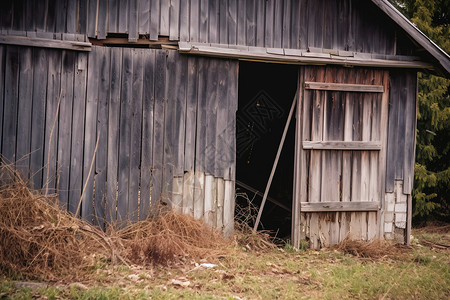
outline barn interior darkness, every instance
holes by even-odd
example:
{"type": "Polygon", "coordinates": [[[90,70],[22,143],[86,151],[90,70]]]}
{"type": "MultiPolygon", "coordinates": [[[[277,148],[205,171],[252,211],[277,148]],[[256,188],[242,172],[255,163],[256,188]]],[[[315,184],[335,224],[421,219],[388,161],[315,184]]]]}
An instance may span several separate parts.
{"type": "MultiPolygon", "coordinates": [[[[261,203],[263,194],[269,178],[297,87],[298,77],[298,66],[278,64],[247,62],[241,61],[239,67],[239,97],[238,101],[236,140],[236,156],[237,160],[236,175],[236,219],[248,217],[250,211],[248,207],[253,207],[253,219],[248,222],[252,227],[261,203]]],[[[291,230],[291,214],[294,164],[295,115],[291,120],[283,148],[269,193],[270,198],[266,201],[259,229],[267,230],[279,238],[289,238],[291,230]]]]}

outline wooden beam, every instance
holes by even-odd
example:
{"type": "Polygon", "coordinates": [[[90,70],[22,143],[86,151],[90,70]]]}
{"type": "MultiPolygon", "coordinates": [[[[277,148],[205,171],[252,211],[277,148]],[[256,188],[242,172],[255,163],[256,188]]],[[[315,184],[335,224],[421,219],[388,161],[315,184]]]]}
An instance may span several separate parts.
{"type": "Polygon", "coordinates": [[[92,44],[88,42],[84,42],[63,40],[58,40],[41,38],[37,38],[21,36],[0,35],[0,44],[4,44],[24,46],[34,47],[49,48],[63,49],[79,51],[91,51],[92,44]]]}
{"type": "Polygon", "coordinates": [[[396,60],[380,59],[369,57],[360,57],[334,56],[327,54],[301,51],[300,55],[287,55],[290,54],[295,54],[290,52],[287,54],[287,49],[281,49],[279,53],[283,50],[284,54],[271,54],[270,52],[275,52],[274,49],[268,49],[260,47],[234,46],[234,48],[228,47],[229,48],[215,46],[207,44],[193,44],[186,42],[179,42],[179,52],[181,53],[224,58],[232,58],[241,60],[263,62],[308,65],[335,65],[352,66],[371,67],[394,68],[424,69],[432,71],[436,68],[430,63],[421,61],[409,60],[396,60]]]}
{"type": "Polygon", "coordinates": [[[377,150],[377,151],[381,150],[381,142],[375,141],[365,141],[367,142],[359,141],[303,141],[302,143],[303,149],[312,150],[354,150],[359,151],[377,150]]]}
{"type": "Polygon", "coordinates": [[[380,202],[360,201],[362,202],[301,202],[301,213],[308,212],[333,212],[354,211],[359,211],[363,212],[370,211],[378,211],[380,206],[380,202]]]}
{"type": "Polygon", "coordinates": [[[375,85],[353,84],[348,84],[332,83],[310,82],[305,82],[305,89],[314,90],[327,90],[334,91],[357,92],[369,92],[380,93],[384,92],[384,87],[381,85],[375,85]]]}

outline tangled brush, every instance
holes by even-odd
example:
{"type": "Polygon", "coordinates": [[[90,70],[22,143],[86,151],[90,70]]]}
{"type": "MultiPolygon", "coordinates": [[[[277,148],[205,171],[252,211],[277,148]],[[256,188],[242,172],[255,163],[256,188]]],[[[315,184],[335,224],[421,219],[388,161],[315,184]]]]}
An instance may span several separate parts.
{"type": "Polygon", "coordinates": [[[110,250],[102,232],[87,223],[60,209],[57,205],[57,195],[43,195],[38,192],[29,189],[26,182],[8,165],[2,165],[1,169],[0,198],[0,273],[7,275],[20,274],[28,278],[39,278],[49,280],[55,280],[63,276],[67,278],[76,278],[83,269],[92,264],[92,260],[97,256],[109,257],[110,250]]]}
{"type": "Polygon", "coordinates": [[[223,237],[220,232],[208,226],[203,222],[187,215],[181,215],[170,211],[156,216],[156,217],[132,224],[117,232],[121,242],[128,251],[126,255],[134,264],[161,264],[165,265],[173,262],[182,261],[186,258],[196,259],[206,259],[213,260],[228,253],[230,249],[228,240],[223,237]]]}
{"type": "Polygon", "coordinates": [[[332,247],[339,251],[350,254],[357,257],[364,258],[378,259],[386,257],[400,257],[405,254],[404,248],[403,250],[400,245],[394,244],[389,241],[380,239],[376,239],[370,242],[358,240],[352,240],[347,236],[343,241],[332,247]]]}

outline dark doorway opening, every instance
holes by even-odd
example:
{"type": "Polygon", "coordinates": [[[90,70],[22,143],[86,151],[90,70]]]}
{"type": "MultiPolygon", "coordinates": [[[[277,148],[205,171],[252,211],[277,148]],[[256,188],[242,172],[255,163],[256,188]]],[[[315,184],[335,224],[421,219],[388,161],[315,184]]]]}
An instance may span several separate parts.
{"type": "MultiPolygon", "coordinates": [[[[236,218],[240,221],[245,221],[253,227],[272,168],[297,87],[298,79],[298,67],[290,65],[248,62],[240,62],[239,69],[239,96],[238,101],[236,143],[236,157],[237,161],[236,170],[236,218]]],[[[295,123],[295,117],[293,117],[289,128],[277,167],[263,212],[259,229],[267,230],[279,238],[290,238],[294,163],[295,123]]]]}

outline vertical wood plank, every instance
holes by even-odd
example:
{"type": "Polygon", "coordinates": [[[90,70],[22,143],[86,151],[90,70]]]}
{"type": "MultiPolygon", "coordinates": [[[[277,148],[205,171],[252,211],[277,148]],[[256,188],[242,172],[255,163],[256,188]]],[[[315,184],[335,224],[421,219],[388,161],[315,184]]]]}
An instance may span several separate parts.
{"type": "Polygon", "coordinates": [[[179,40],[179,35],[180,27],[179,29],[180,21],[180,0],[170,0],[170,7],[169,38],[171,40],[179,40]]]}
{"type": "Polygon", "coordinates": [[[223,220],[224,199],[225,195],[225,182],[223,178],[216,178],[216,194],[217,192],[216,199],[216,219],[215,228],[222,231],[224,223],[223,220]]]}
{"type": "Polygon", "coordinates": [[[275,5],[275,1],[273,0],[270,0],[266,1],[266,29],[265,31],[266,33],[264,46],[267,48],[271,48],[274,47],[273,38],[274,40],[274,21],[275,5]]]}
{"type": "Polygon", "coordinates": [[[88,37],[95,38],[97,37],[97,33],[98,11],[97,9],[99,0],[90,0],[89,2],[87,19],[88,25],[87,29],[88,37]]]}
{"type": "Polygon", "coordinates": [[[180,18],[180,25],[179,23],[180,29],[180,40],[183,41],[188,41],[190,40],[189,36],[189,32],[190,28],[189,29],[190,13],[189,15],[190,9],[190,1],[188,0],[180,0],[180,15],[179,20],[180,18]]]}
{"type": "Polygon", "coordinates": [[[246,1],[237,1],[237,44],[240,45],[246,45],[246,1]]]}
{"type": "Polygon", "coordinates": [[[245,45],[252,46],[256,46],[256,5],[255,0],[248,0],[250,1],[246,1],[246,41],[245,45]]]}
{"type": "Polygon", "coordinates": [[[200,10],[199,21],[200,19],[199,28],[199,42],[203,42],[204,43],[208,42],[208,32],[209,28],[208,25],[209,5],[209,1],[207,0],[200,0],[200,10]]]}
{"type": "MultiPolygon", "coordinates": [[[[77,23],[78,5],[78,1],[67,1],[67,8],[66,27],[66,31],[64,32],[71,33],[77,33],[77,23]]],[[[32,29],[28,29],[30,30],[34,30],[34,28],[32,29]]]]}
{"type": "Polygon", "coordinates": [[[46,188],[46,192],[54,192],[56,185],[56,172],[57,168],[56,164],[57,150],[58,124],[59,102],[61,92],[60,89],[61,63],[61,52],[57,50],[51,50],[49,54],[48,84],[47,89],[46,120],[45,139],[44,143],[45,147],[44,158],[44,164],[46,168],[44,174],[44,184],[46,188]]]}
{"type": "Polygon", "coordinates": [[[122,77],[121,82],[120,105],[119,137],[118,174],[118,189],[117,212],[117,220],[123,222],[128,221],[129,217],[129,186],[131,149],[131,134],[132,102],[133,68],[132,49],[128,48],[124,48],[122,51],[122,77]]]}
{"type": "Polygon", "coordinates": [[[309,13],[309,7],[310,1],[304,0],[300,2],[300,15],[299,20],[300,18],[299,33],[299,48],[302,49],[307,49],[309,44],[308,37],[308,32],[309,16],[308,11],[309,13]]]}
{"type": "Polygon", "coordinates": [[[98,39],[105,39],[107,34],[107,24],[108,4],[107,0],[98,0],[98,18],[97,31],[97,35],[98,39]]]}
{"type": "Polygon", "coordinates": [[[210,175],[206,175],[205,178],[205,183],[204,188],[205,192],[204,203],[204,216],[206,224],[207,224],[212,227],[215,225],[215,219],[216,211],[215,207],[216,189],[215,183],[214,176],[210,175]]]}
{"type": "Polygon", "coordinates": [[[138,16],[138,12],[137,1],[139,0],[131,0],[129,1],[129,5],[128,28],[128,41],[131,42],[137,42],[138,37],[139,39],[138,28],[139,23],[138,16]]]}
{"type": "Polygon", "coordinates": [[[190,10],[189,31],[189,41],[195,42],[199,41],[200,23],[200,0],[191,0],[190,3],[190,10]]]}
{"type": "Polygon", "coordinates": [[[294,1],[290,4],[292,5],[291,10],[291,15],[290,32],[289,36],[290,40],[290,48],[294,49],[298,49],[299,47],[299,42],[300,20],[301,16],[300,11],[300,3],[303,1],[294,1]]]}
{"type": "Polygon", "coordinates": [[[97,135],[96,129],[97,117],[98,95],[99,71],[100,47],[94,47],[89,55],[87,80],[86,99],[85,132],[84,141],[83,172],[83,188],[86,187],[82,200],[82,205],[81,216],[86,220],[92,223],[94,211],[94,185],[95,163],[94,155],[97,135]]]}
{"type": "Polygon", "coordinates": [[[208,81],[206,87],[206,135],[204,136],[206,144],[205,145],[205,172],[209,175],[215,175],[215,158],[217,143],[216,131],[217,123],[218,94],[218,60],[210,60],[207,71],[208,75],[208,81]]]}
{"type": "Polygon", "coordinates": [[[160,0],[152,0],[150,10],[151,16],[150,23],[151,21],[150,32],[150,40],[154,41],[158,40],[158,36],[160,33],[160,0]]]}
{"type": "Polygon", "coordinates": [[[228,110],[233,108],[227,104],[229,104],[228,95],[228,87],[227,83],[228,79],[228,71],[230,68],[230,60],[221,61],[217,71],[218,72],[217,81],[216,111],[216,142],[214,158],[214,175],[217,177],[221,177],[225,175],[225,170],[229,165],[231,158],[230,148],[228,134],[233,134],[228,130],[229,114],[228,110]]]}
{"type": "Polygon", "coordinates": [[[161,2],[160,0],[160,35],[165,36],[169,36],[169,29],[170,5],[170,1],[166,1],[162,0],[161,2]]]}
{"type": "Polygon", "coordinates": [[[2,155],[6,163],[14,163],[16,159],[17,121],[17,115],[19,95],[19,47],[15,46],[6,46],[6,53],[5,77],[4,104],[3,129],[2,155]]]}
{"type": "Polygon", "coordinates": [[[154,115],[154,120],[153,127],[154,131],[153,136],[153,163],[151,187],[151,209],[154,213],[158,208],[161,196],[162,186],[163,163],[164,151],[164,105],[165,97],[166,75],[166,51],[160,50],[156,50],[155,70],[154,81],[155,79],[154,88],[155,92],[154,115]]]}
{"type": "MultiPolygon", "coordinates": [[[[238,105],[238,83],[239,63],[236,61],[230,61],[227,71],[227,83],[226,81],[227,94],[226,98],[228,103],[227,108],[228,114],[227,118],[226,133],[226,138],[225,142],[227,154],[224,156],[228,162],[225,166],[223,175],[219,174],[219,176],[223,176],[224,179],[229,180],[235,180],[236,164],[236,113],[238,105]]],[[[233,193],[233,201],[234,199],[234,191],[233,193]]],[[[232,213],[234,214],[234,210],[232,213]]]]}
{"type": "Polygon", "coordinates": [[[59,200],[62,207],[68,208],[69,199],[70,177],[71,145],[72,123],[74,80],[75,52],[71,51],[62,51],[62,63],[61,86],[61,98],[59,118],[59,132],[57,137],[58,147],[57,163],[58,177],[58,190],[59,200]]]}
{"type": "MultiPolygon", "coordinates": [[[[99,50],[99,73],[98,98],[97,121],[97,137],[100,145],[108,145],[108,107],[110,95],[110,64],[111,60],[110,55],[110,49],[102,46],[99,50]]],[[[107,216],[106,206],[107,186],[107,179],[108,149],[104,146],[99,146],[97,149],[95,164],[96,162],[94,179],[95,185],[95,192],[94,199],[95,203],[94,207],[95,213],[94,223],[104,229],[107,216]]]]}
{"type": "Polygon", "coordinates": [[[228,44],[232,45],[236,45],[237,43],[237,0],[228,0],[228,15],[227,13],[228,19],[228,44]]]}
{"type": "Polygon", "coordinates": [[[42,5],[42,3],[35,1],[31,2],[32,4],[32,19],[34,20],[33,29],[30,30],[37,30],[35,31],[40,32],[44,31],[45,25],[46,8],[46,5],[42,5]]]}
{"type": "Polygon", "coordinates": [[[290,45],[291,25],[291,5],[293,1],[284,1],[283,10],[282,31],[282,47],[285,48],[292,48],[290,45]]]}
{"type": "MultiPolygon", "coordinates": [[[[5,68],[6,62],[5,63],[6,50],[7,46],[5,45],[0,45],[0,98],[0,132],[3,132],[3,116],[5,100],[4,95],[4,91],[5,87],[4,82],[6,70],[5,68]]],[[[4,153],[2,151],[2,142],[3,138],[1,139],[0,140],[0,153],[4,153]]],[[[32,174],[34,173],[32,168],[32,174]]],[[[34,60],[33,63],[35,63],[34,60]]],[[[35,58],[34,56],[33,59],[35,58]]]]}
{"type": "Polygon", "coordinates": [[[176,75],[175,83],[178,88],[176,94],[174,94],[175,110],[174,135],[174,146],[175,150],[174,152],[175,172],[176,176],[183,176],[184,172],[185,158],[186,123],[187,105],[187,97],[188,65],[188,57],[180,55],[175,55],[175,60],[177,65],[175,77],[176,75]]]}
{"type": "Polygon", "coordinates": [[[298,82],[297,84],[298,94],[296,116],[295,135],[294,170],[294,182],[293,191],[292,210],[291,233],[292,244],[296,249],[300,249],[300,242],[305,238],[303,232],[303,225],[304,219],[301,214],[300,203],[307,200],[306,185],[307,170],[306,169],[306,152],[299,146],[304,139],[302,123],[306,121],[302,117],[305,106],[309,108],[309,97],[305,97],[305,92],[302,86],[304,79],[304,67],[299,67],[298,72],[298,82]]]}
{"type": "Polygon", "coordinates": [[[209,28],[208,41],[210,43],[218,43],[219,41],[219,6],[218,1],[210,1],[209,4],[209,13],[208,24],[209,28]]]}
{"type": "Polygon", "coordinates": [[[219,38],[218,42],[221,44],[228,44],[228,1],[219,1],[219,38]]]}
{"type": "Polygon", "coordinates": [[[182,204],[183,208],[183,213],[187,215],[194,216],[194,195],[195,179],[195,175],[194,171],[188,171],[184,173],[183,184],[182,204]]]}
{"type": "Polygon", "coordinates": [[[130,128],[131,130],[130,153],[130,166],[128,195],[128,211],[130,220],[134,222],[138,220],[139,204],[138,199],[140,183],[140,166],[141,156],[142,108],[143,82],[144,71],[143,66],[144,57],[145,53],[143,49],[133,49],[132,56],[133,64],[131,110],[130,128]]]}
{"type": "MultiPolygon", "coordinates": [[[[79,0],[79,5],[78,14],[79,14],[78,18],[77,29],[77,33],[82,34],[87,34],[87,30],[88,16],[87,18],[88,5],[87,0],[79,0]]],[[[112,1],[114,0],[110,0],[112,1]]]]}
{"type": "Polygon", "coordinates": [[[47,3],[47,10],[45,20],[45,24],[44,31],[49,32],[55,32],[56,12],[56,0],[48,0],[47,3]]]}
{"type": "Polygon", "coordinates": [[[417,78],[416,73],[408,72],[406,76],[406,84],[407,86],[406,95],[405,116],[406,114],[405,127],[405,146],[404,150],[403,175],[404,182],[403,183],[403,193],[409,195],[412,191],[414,179],[415,146],[416,119],[417,121],[416,110],[417,88],[416,86],[417,82],[417,78]]]}
{"type": "MultiPolygon", "coordinates": [[[[17,142],[16,159],[20,161],[17,164],[17,169],[19,170],[28,178],[30,169],[31,135],[31,124],[32,110],[33,102],[32,104],[33,97],[32,93],[33,89],[33,72],[32,59],[33,57],[32,48],[27,47],[21,49],[19,56],[20,65],[19,68],[18,104],[17,142]]],[[[3,69],[0,70],[3,74],[3,69]]],[[[3,80],[0,84],[3,84],[3,80]]]]}
{"type": "Polygon", "coordinates": [[[223,232],[224,236],[229,236],[233,234],[234,228],[234,196],[235,186],[233,181],[229,180],[225,180],[224,195],[223,219],[223,232]]]}
{"type": "MultiPolygon", "coordinates": [[[[283,34],[283,5],[285,1],[279,0],[280,1],[275,1],[274,12],[274,22],[273,27],[274,25],[273,40],[273,47],[276,48],[282,48],[283,34]]],[[[285,0],[288,1],[290,0],[285,0]]]]}
{"type": "Polygon", "coordinates": [[[129,13],[129,7],[130,1],[128,0],[118,0],[118,10],[117,29],[117,33],[128,33],[128,29],[129,19],[128,21],[129,13]]]}
{"type": "Polygon", "coordinates": [[[141,169],[140,204],[139,219],[142,220],[148,216],[151,202],[151,187],[153,151],[153,131],[154,109],[154,84],[155,62],[155,50],[147,50],[143,60],[144,68],[143,95],[142,118],[142,156],[141,169]]]}
{"type": "Polygon", "coordinates": [[[71,152],[69,188],[69,197],[68,210],[75,214],[80,198],[82,192],[83,178],[83,161],[84,139],[84,120],[85,116],[86,94],[87,75],[88,71],[87,67],[88,59],[88,53],[78,53],[75,64],[74,85],[73,99],[72,130],[71,152]]]}
{"type": "Polygon", "coordinates": [[[151,1],[139,0],[138,0],[137,4],[138,18],[138,31],[137,33],[141,35],[148,35],[150,32],[150,13],[151,13],[150,9],[151,1]]]}
{"type": "Polygon", "coordinates": [[[116,221],[117,214],[116,211],[118,192],[119,141],[119,132],[116,128],[120,128],[120,100],[122,92],[121,89],[122,63],[122,48],[111,48],[110,52],[110,96],[108,106],[108,151],[107,155],[108,159],[107,163],[106,214],[106,221],[112,223],[116,221]]]}
{"type": "Polygon", "coordinates": [[[195,151],[196,129],[197,108],[198,88],[198,75],[199,77],[198,69],[197,58],[193,57],[188,57],[188,69],[186,99],[187,102],[186,107],[186,118],[185,133],[184,156],[185,156],[184,163],[184,171],[193,171],[195,164],[195,151]]]}
{"type": "Polygon", "coordinates": [[[255,8],[256,14],[256,46],[259,47],[264,47],[265,39],[265,0],[256,0],[256,10],[255,8]]]}
{"type": "Polygon", "coordinates": [[[321,48],[323,47],[323,19],[324,5],[323,0],[315,1],[309,1],[308,10],[308,47],[312,47],[321,48]]]}
{"type": "Polygon", "coordinates": [[[55,19],[56,17],[55,24],[55,32],[60,33],[66,32],[66,26],[67,6],[67,0],[59,0],[61,1],[56,1],[55,6],[55,19]]]}

